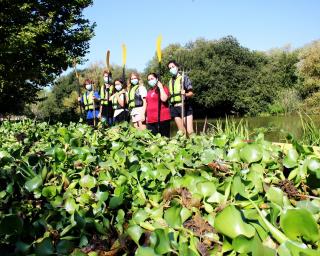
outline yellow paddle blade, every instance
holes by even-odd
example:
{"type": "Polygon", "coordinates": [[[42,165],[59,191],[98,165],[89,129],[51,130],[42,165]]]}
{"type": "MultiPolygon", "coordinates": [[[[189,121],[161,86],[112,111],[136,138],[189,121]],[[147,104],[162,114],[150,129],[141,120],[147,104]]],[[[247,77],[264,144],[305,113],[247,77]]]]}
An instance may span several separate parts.
{"type": "Polygon", "coordinates": [[[124,44],[122,44],[122,65],[125,66],[126,64],[126,54],[127,56],[126,45],[124,44]]]}
{"type": "Polygon", "coordinates": [[[108,50],[106,54],[106,63],[108,71],[110,71],[110,50],[108,50]]]}
{"type": "Polygon", "coordinates": [[[159,63],[160,63],[162,58],[161,51],[162,35],[159,35],[157,39],[156,46],[157,55],[159,63]]]}

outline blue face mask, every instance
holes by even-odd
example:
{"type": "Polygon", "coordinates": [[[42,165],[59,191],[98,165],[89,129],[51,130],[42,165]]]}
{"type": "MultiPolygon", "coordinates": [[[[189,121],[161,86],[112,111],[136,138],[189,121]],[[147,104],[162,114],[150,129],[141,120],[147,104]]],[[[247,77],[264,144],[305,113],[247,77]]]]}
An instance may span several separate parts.
{"type": "Polygon", "coordinates": [[[136,85],[138,84],[139,80],[137,79],[131,79],[131,84],[136,85]]]}
{"type": "Polygon", "coordinates": [[[178,68],[177,67],[174,67],[170,68],[169,72],[174,76],[177,75],[178,71],[178,68]]]}
{"type": "Polygon", "coordinates": [[[157,83],[158,82],[157,79],[151,79],[153,80],[149,80],[148,83],[150,86],[150,87],[154,87],[157,83]]]}

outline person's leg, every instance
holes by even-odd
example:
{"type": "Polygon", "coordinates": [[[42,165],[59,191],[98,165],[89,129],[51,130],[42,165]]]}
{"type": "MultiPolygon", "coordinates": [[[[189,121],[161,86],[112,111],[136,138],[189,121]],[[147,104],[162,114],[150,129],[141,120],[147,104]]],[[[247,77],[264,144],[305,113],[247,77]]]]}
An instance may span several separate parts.
{"type": "Polygon", "coordinates": [[[151,124],[147,124],[147,129],[150,130],[152,134],[156,135],[158,133],[157,124],[158,123],[149,123],[151,124]]]}
{"type": "Polygon", "coordinates": [[[145,130],[146,128],[146,126],[144,122],[143,121],[139,121],[138,124],[139,129],[141,130],[145,130]]]}
{"type": "Polygon", "coordinates": [[[180,117],[175,117],[174,119],[178,129],[179,130],[185,133],[185,129],[183,123],[182,122],[182,118],[180,117]]]}
{"type": "Polygon", "coordinates": [[[193,114],[189,115],[186,117],[185,118],[185,122],[187,125],[186,124],[187,128],[187,132],[189,135],[193,133],[194,132],[193,127],[193,115],[191,115],[193,114]]]}
{"type": "Polygon", "coordinates": [[[166,120],[168,121],[162,121],[160,124],[160,132],[161,136],[165,136],[169,138],[170,136],[170,120],[166,120]]]}
{"type": "Polygon", "coordinates": [[[89,126],[93,126],[94,124],[94,123],[93,119],[87,119],[86,121],[89,126]]]}

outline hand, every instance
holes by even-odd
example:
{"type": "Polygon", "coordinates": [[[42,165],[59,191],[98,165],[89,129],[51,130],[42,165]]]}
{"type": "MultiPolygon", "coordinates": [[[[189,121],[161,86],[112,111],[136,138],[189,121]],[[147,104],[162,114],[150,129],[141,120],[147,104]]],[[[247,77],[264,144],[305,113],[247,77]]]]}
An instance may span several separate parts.
{"type": "Polygon", "coordinates": [[[181,91],[181,95],[185,95],[184,96],[186,95],[186,92],[183,88],[181,91]]]}
{"type": "Polygon", "coordinates": [[[100,111],[97,117],[99,119],[101,119],[101,113],[100,111]]]}
{"type": "Polygon", "coordinates": [[[126,92],[125,89],[122,89],[120,92],[120,94],[122,94],[126,92]]]}
{"type": "Polygon", "coordinates": [[[157,84],[157,85],[159,89],[163,89],[163,85],[159,80],[157,84]]]}
{"type": "Polygon", "coordinates": [[[96,98],[93,94],[92,96],[92,100],[96,100],[96,98]]]}
{"type": "Polygon", "coordinates": [[[78,97],[78,102],[82,101],[81,100],[81,97],[78,97]]]}

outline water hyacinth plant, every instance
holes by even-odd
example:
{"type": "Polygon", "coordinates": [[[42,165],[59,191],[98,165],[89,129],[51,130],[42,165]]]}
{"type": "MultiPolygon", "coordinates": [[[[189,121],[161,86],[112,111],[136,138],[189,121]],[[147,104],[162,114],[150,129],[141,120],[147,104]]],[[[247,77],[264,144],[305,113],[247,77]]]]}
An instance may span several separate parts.
{"type": "Polygon", "coordinates": [[[0,252],[9,255],[200,255],[319,255],[320,225],[320,159],[311,148],[295,143],[290,150],[284,151],[278,146],[265,140],[262,134],[249,141],[242,134],[238,136],[219,133],[199,136],[194,135],[187,139],[179,134],[171,139],[153,135],[146,131],[138,131],[125,124],[105,130],[95,130],[83,124],[57,125],[51,126],[45,123],[36,124],[29,120],[16,123],[4,122],[0,129],[0,252]]]}

